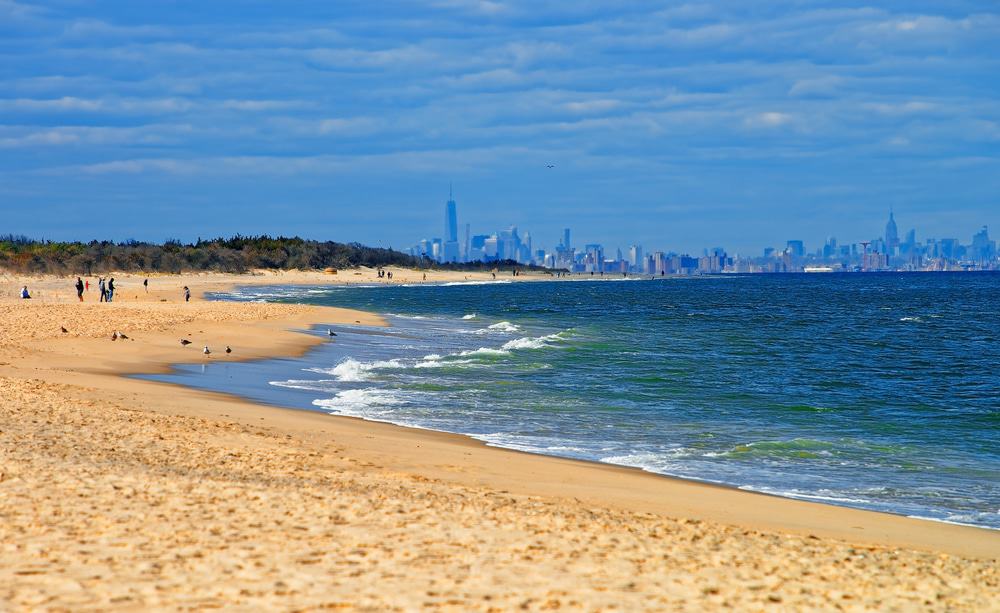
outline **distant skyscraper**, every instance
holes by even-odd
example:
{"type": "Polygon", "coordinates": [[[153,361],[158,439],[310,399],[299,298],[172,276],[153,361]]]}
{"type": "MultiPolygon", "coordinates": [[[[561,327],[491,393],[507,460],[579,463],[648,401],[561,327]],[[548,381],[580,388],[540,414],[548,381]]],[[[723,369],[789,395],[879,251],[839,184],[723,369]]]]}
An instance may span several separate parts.
{"type": "Polygon", "coordinates": [[[789,240],[786,244],[786,252],[796,257],[803,257],[805,252],[804,245],[803,241],[799,240],[789,240]]]}
{"type": "Polygon", "coordinates": [[[458,238],[457,221],[457,205],[453,198],[453,194],[450,187],[449,194],[449,199],[446,204],[445,241],[453,241],[457,242],[458,238]]]}
{"type": "Polygon", "coordinates": [[[899,242],[897,226],[894,220],[894,216],[892,210],[890,210],[890,216],[885,228],[885,248],[887,253],[893,254],[899,245],[899,242]]]}
{"type": "Polygon", "coordinates": [[[570,228],[565,228],[563,232],[562,246],[567,249],[571,248],[570,233],[570,228]]]}
{"type": "Polygon", "coordinates": [[[631,245],[629,249],[629,263],[633,271],[642,272],[644,268],[644,261],[642,247],[638,245],[631,245]]]}
{"type": "Polygon", "coordinates": [[[437,259],[447,262],[456,262],[459,258],[458,228],[457,225],[457,206],[454,200],[452,191],[450,186],[449,193],[449,199],[446,205],[445,236],[441,256],[437,259]]]}

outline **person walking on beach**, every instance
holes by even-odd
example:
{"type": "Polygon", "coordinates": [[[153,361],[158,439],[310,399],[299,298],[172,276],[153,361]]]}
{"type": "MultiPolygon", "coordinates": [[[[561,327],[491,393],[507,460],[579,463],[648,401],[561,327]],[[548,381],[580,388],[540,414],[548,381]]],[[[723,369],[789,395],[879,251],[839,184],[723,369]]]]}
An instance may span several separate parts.
{"type": "Polygon", "coordinates": [[[183,289],[185,302],[189,302],[190,300],[190,291],[188,287],[189,286],[184,286],[183,289]]]}
{"type": "Polygon", "coordinates": [[[107,302],[112,302],[114,295],[114,278],[110,278],[107,287],[107,302]]]}
{"type": "Polygon", "coordinates": [[[147,278],[143,281],[144,290],[147,294],[148,292],[148,278],[147,278]]]}
{"type": "Polygon", "coordinates": [[[21,299],[31,299],[31,296],[28,290],[27,284],[22,288],[21,293],[21,299]]]}
{"type": "Polygon", "coordinates": [[[105,282],[103,277],[100,277],[98,283],[98,287],[100,294],[99,302],[103,302],[106,301],[107,293],[105,282]]]}
{"type": "Polygon", "coordinates": [[[84,283],[82,279],[78,277],[76,282],[75,287],[77,291],[79,302],[83,302],[84,283]]]}
{"type": "Polygon", "coordinates": [[[85,281],[85,289],[88,293],[89,292],[89,279],[85,281]]]}

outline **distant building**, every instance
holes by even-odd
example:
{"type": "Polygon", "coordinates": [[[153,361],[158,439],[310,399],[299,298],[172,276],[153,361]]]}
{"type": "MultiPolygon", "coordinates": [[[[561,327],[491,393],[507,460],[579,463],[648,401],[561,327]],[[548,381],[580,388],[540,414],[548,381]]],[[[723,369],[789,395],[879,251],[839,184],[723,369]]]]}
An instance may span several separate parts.
{"type": "Polygon", "coordinates": [[[800,258],[804,256],[805,252],[804,243],[802,240],[788,240],[786,244],[786,252],[790,254],[791,256],[800,258]]]}
{"type": "Polygon", "coordinates": [[[969,256],[974,260],[981,263],[993,260],[996,256],[996,241],[990,240],[987,227],[983,226],[981,230],[973,236],[972,243],[969,250],[969,256]]]}
{"type": "Polygon", "coordinates": [[[439,261],[448,262],[457,262],[459,258],[458,228],[457,221],[457,206],[450,189],[449,195],[449,199],[446,204],[445,221],[445,236],[439,261]]]}
{"type": "Polygon", "coordinates": [[[886,254],[891,255],[897,253],[900,244],[897,227],[892,210],[890,210],[889,220],[886,225],[884,238],[886,254]]]}
{"type": "Polygon", "coordinates": [[[631,245],[629,249],[628,256],[629,264],[633,272],[645,272],[645,263],[643,257],[642,247],[638,245],[631,245]]]}
{"type": "Polygon", "coordinates": [[[584,272],[603,272],[604,255],[603,246],[599,244],[586,244],[584,250],[584,272]]]}

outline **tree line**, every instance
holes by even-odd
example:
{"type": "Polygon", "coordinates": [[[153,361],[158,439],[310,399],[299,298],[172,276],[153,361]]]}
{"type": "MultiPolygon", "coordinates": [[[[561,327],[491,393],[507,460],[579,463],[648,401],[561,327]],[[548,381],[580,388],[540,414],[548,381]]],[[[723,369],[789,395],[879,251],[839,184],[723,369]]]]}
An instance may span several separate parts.
{"type": "Polygon", "coordinates": [[[0,269],[21,274],[59,274],[88,275],[114,272],[155,272],[178,273],[196,271],[211,271],[241,273],[256,269],[311,269],[395,266],[413,268],[437,268],[463,270],[477,270],[520,267],[515,261],[485,262],[441,265],[428,258],[415,257],[392,249],[366,246],[358,243],[307,240],[298,237],[242,236],[204,240],[186,244],[174,239],[158,244],[131,240],[117,243],[110,241],[67,242],[32,239],[24,236],[0,235],[0,269]]]}

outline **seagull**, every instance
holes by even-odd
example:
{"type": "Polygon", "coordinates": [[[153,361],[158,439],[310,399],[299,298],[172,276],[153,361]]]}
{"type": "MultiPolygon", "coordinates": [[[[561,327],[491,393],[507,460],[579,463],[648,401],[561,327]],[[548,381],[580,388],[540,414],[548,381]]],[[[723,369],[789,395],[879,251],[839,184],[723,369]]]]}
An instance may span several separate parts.
{"type": "Polygon", "coordinates": [[[211,352],[208,346],[206,345],[203,349],[203,354],[208,355],[211,353],[211,352]]]}
{"type": "Polygon", "coordinates": [[[181,339],[180,342],[181,345],[184,346],[191,344],[193,342],[186,339],[181,339]]]}
{"type": "Polygon", "coordinates": [[[553,164],[547,164],[546,167],[547,168],[551,169],[555,167],[555,165],[553,164]]]}
{"type": "Polygon", "coordinates": [[[330,329],[329,328],[327,332],[328,336],[333,337],[337,336],[337,334],[330,329]]]}
{"type": "Polygon", "coordinates": [[[228,354],[232,353],[232,349],[227,344],[225,351],[228,354]]]}
{"type": "Polygon", "coordinates": [[[69,332],[65,327],[61,327],[61,330],[64,334],[69,332]]]}
{"type": "Polygon", "coordinates": [[[118,337],[118,332],[116,331],[114,331],[112,336],[111,339],[112,341],[116,341],[118,337]]]}
{"type": "Polygon", "coordinates": [[[116,331],[117,337],[124,340],[129,340],[129,337],[120,332],[116,331]]]}

